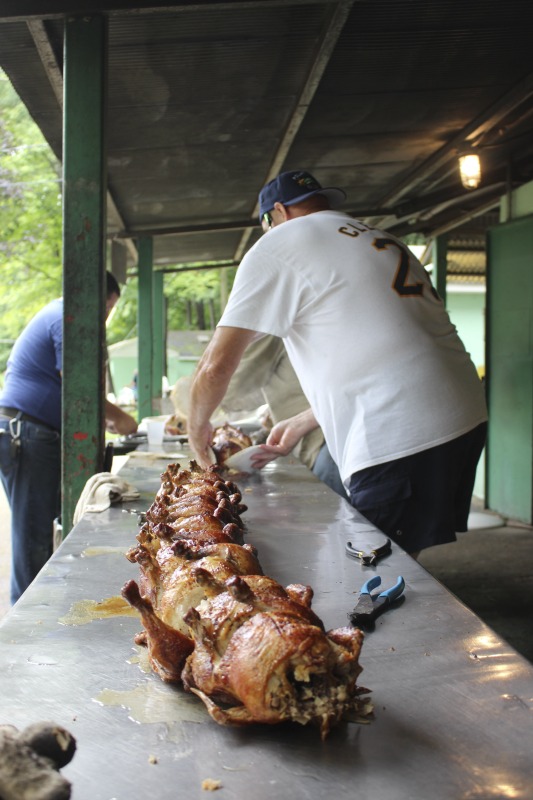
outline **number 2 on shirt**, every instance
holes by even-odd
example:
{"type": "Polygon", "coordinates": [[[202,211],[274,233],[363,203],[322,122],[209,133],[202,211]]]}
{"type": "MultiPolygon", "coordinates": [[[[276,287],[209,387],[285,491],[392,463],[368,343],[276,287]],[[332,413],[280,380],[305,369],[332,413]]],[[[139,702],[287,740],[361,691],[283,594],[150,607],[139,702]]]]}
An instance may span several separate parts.
{"type": "Polygon", "coordinates": [[[425,288],[428,288],[436,299],[440,299],[438,293],[432,285],[428,275],[426,274],[427,281],[421,281],[410,284],[408,283],[409,267],[409,250],[393,239],[381,238],[374,239],[373,246],[379,251],[387,250],[392,247],[397,249],[399,254],[399,260],[392,287],[400,297],[422,297],[425,288]]]}

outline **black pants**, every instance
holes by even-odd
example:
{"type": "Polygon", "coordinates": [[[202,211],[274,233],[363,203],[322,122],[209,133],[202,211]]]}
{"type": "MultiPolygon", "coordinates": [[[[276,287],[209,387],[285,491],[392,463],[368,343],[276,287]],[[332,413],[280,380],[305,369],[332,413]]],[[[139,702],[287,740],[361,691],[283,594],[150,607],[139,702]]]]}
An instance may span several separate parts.
{"type": "Polygon", "coordinates": [[[408,552],[415,552],[434,545],[455,541],[457,532],[466,531],[477,467],[486,440],[487,424],[483,423],[470,432],[443,444],[401,459],[373,466],[357,472],[351,476],[349,488],[350,501],[355,508],[384,533],[408,552]]]}

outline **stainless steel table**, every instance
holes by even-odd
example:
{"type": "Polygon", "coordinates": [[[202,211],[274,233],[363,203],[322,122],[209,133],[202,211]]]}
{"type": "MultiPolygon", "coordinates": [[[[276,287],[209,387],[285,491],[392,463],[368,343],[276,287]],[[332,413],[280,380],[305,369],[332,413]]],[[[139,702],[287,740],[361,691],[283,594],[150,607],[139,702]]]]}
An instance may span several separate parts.
{"type": "MultiPolygon", "coordinates": [[[[133,643],[140,619],[121,614],[120,588],[127,579],[139,575],[137,569],[123,555],[134,543],[138,528],[135,510],[148,508],[158,487],[166,461],[155,454],[135,452],[120,473],[139,488],[142,499],[98,514],[86,514],[0,626],[1,721],[21,728],[34,721],[49,719],[66,726],[77,739],[78,749],[72,762],[62,772],[73,784],[73,800],[141,800],[154,796],[161,800],[206,798],[202,780],[221,780],[220,800],[355,798],[362,800],[481,800],[533,797],[533,667],[398,547],[376,567],[384,586],[392,585],[400,573],[406,580],[405,602],[382,616],[363,644],[361,683],[371,689],[376,713],[371,724],[342,723],[323,743],[314,728],[291,725],[224,728],[211,721],[198,699],[164,683],[147,669],[145,657],[133,643]]],[[[292,459],[282,459],[254,476],[237,479],[247,504],[248,541],[257,546],[264,572],[282,583],[302,582],[315,588],[313,607],[328,628],[344,625],[363,582],[376,571],[345,555],[346,540],[366,550],[384,539],[345,502],[292,459]]],[[[188,464],[187,450],[173,459],[173,446],[164,445],[168,460],[188,464]]]]}

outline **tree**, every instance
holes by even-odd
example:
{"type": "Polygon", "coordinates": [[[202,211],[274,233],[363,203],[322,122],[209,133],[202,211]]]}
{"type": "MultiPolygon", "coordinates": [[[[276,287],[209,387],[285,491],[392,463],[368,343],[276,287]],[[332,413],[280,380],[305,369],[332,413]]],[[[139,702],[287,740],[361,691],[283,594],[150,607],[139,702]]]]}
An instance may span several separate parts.
{"type": "MultiPolygon", "coordinates": [[[[187,271],[165,274],[164,285],[164,290],[168,305],[168,329],[173,330],[180,330],[206,328],[214,328],[219,320],[222,310],[220,300],[220,276],[221,268],[207,269],[192,269],[187,271]]],[[[223,267],[228,273],[228,282],[231,286],[235,273],[235,268],[223,267]]]]}
{"type": "Polygon", "coordinates": [[[0,71],[0,218],[2,222],[0,245],[0,273],[2,277],[0,296],[0,368],[3,372],[10,347],[9,340],[14,340],[28,321],[45,303],[61,294],[61,216],[61,171],[59,163],[18,97],[6,76],[0,71]]]}
{"type": "MultiPolygon", "coordinates": [[[[168,330],[188,330],[215,327],[221,315],[220,288],[220,268],[204,269],[199,264],[197,269],[166,273],[163,282],[166,305],[166,326],[168,330]]],[[[130,278],[122,289],[121,298],[114,311],[108,327],[107,338],[109,344],[137,336],[137,310],[138,280],[135,276],[130,278]]],[[[235,268],[225,268],[228,272],[228,282],[231,286],[235,273],[235,268]]]]}

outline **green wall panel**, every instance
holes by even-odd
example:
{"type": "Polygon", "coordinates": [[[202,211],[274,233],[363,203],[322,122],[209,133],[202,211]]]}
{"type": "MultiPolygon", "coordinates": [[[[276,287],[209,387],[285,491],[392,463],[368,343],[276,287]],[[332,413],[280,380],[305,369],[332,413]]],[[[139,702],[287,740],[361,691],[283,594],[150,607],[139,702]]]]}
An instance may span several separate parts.
{"type": "Polygon", "coordinates": [[[487,382],[489,409],[489,433],[487,449],[487,501],[490,508],[508,517],[530,523],[533,515],[533,217],[529,216],[497,227],[489,231],[487,274],[487,382]]]}

